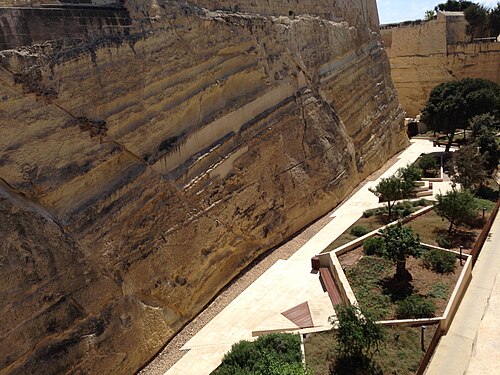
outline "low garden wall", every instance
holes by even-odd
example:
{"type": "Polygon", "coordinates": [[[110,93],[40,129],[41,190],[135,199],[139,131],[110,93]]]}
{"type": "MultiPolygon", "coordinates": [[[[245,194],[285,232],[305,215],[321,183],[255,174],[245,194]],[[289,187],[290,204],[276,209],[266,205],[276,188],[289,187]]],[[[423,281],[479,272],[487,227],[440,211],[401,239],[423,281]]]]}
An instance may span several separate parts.
{"type": "Polygon", "coordinates": [[[500,200],[498,200],[496,205],[484,227],[478,238],[475,243],[471,253],[473,265],[474,265],[485,242],[491,229],[491,228],[500,208],[500,200]]]}
{"type": "MultiPolygon", "coordinates": [[[[358,305],[357,300],[342,267],[338,257],[363,245],[364,241],[372,237],[379,235],[380,231],[399,222],[406,223],[432,210],[434,206],[425,207],[402,219],[395,221],[335,249],[329,252],[323,253],[317,256],[321,267],[327,267],[331,273],[335,283],[338,288],[344,304],[358,305]]],[[[464,266],[446,307],[444,314],[440,317],[421,319],[412,319],[380,321],[378,323],[386,325],[393,325],[412,326],[428,324],[439,324],[438,330],[443,333],[447,332],[454,316],[469,284],[472,277],[473,256],[465,254],[460,255],[458,252],[427,244],[421,242],[421,246],[430,250],[435,249],[455,254],[457,258],[462,258],[465,262],[464,266]]]]}

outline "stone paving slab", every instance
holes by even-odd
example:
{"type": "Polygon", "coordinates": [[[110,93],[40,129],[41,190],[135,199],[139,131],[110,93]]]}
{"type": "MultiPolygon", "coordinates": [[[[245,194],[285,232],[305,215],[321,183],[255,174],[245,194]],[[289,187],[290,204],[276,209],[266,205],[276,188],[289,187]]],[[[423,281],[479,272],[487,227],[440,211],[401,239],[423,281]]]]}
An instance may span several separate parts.
{"type": "Polygon", "coordinates": [[[475,374],[494,375],[500,374],[500,318],[498,314],[500,310],[500,279],[497,278],[494,285],[485,313],[478,330],[475,341],[475,345],[473,350],[472,357],[467,373],[471,375],[475,374]]]}

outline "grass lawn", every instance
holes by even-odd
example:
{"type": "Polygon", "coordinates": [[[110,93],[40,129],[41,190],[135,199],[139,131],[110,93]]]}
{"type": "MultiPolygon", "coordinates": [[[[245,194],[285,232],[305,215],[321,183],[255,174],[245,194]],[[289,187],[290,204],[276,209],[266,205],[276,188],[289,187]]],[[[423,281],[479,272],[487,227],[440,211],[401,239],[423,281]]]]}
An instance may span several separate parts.
{"type": "MultiPolygon", "coordinates": [[[[384,374],[390,375],[415,373],[423,357],[420,340],[421,334],[421,327],[386,327],[385,331],[386,335],[385,341],[380,348],[380,352],[375,354],[373,360],[382,367],[384,374]]],[[[332,331],[322,332],[323,333],[308,334],[305,340],[305,356],[307,365],[310,367],[315,375],[325,375],[329,374],[329,364],[335,357],[336,340],[332,331]]],[[[428,326],[425,332],[425,348],[429,344],[435,331],[436,326],[428,326]]]]}
{"type": "Polygon", "coordinates": [[[398,281],[394,277],[396,267],[394,263],[377,256],[363,256],[361,248],[338,258],[346,270],[346,275],[361,308],[370,312],[375,320],[385,320],[396,319],[397,302],[412,294],[418,294],[431,300],[436,306],[436,316],[443,314],[450,296],[461,272],[462,268],[458,259],[454,273],[440,274],[425,267],[421,259],[409,257],[407,263],[407,269],[412,277],[408,280],[398,281]],[[351,265],[352,262],[346,261],[350,255],[351,258],[356,251],[360,257],[358,261],[351,265]]]}

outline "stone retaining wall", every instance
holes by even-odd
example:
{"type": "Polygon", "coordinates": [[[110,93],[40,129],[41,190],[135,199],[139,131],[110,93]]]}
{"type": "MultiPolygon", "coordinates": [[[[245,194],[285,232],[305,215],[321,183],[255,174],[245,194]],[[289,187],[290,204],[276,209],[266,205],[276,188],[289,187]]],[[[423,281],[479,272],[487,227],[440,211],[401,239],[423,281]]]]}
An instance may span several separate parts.
{"type": "Polygon", "coordinates": [[[110,7],[94,7],[73,6],[69,7],[33,8],[0,8],[0,50],[11,49],[52,40],[65,39],[81,39],[89,36],[112,35],[128,35],[131,22],[128,10],[124,8],[110,7]]]}

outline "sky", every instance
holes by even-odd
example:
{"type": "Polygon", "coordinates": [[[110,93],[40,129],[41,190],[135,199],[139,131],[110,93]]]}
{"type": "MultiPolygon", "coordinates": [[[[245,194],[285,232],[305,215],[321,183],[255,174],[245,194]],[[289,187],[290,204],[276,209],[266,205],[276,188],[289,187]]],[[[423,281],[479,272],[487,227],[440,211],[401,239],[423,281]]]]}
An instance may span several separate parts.
{"type": "MultiPolygon", "coordinates": [[[[447,2],[444,0],[377,0],[379,15],[381,24],[392,23],[410,20],[423,19],[426,12],[424,11],[433,9],[437,4],[447,2]]],[[[478,1],[474,1],[489,7],[495,6],[498,0],[494,0],[478,1]]]]}

